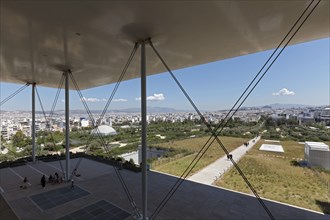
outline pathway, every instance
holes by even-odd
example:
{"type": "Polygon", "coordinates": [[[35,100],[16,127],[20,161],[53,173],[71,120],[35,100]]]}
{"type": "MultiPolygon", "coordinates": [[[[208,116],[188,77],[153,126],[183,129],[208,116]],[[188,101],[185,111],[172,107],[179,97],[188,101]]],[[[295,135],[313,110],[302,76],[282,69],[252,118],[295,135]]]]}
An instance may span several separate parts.
{"type": "MultiPolygon", "coordinates": [[[[212,185],[214,182],[216,180],[221,176],[228,170],[230,169],[233,164],[232,163],[228,158],[227,160],[227,155],[225,155],[217,160],[213,163],[204,168],[197,173],[186,179],[196,182],[208,185],[212,185]]],[[[246,152],[252,148],[260,139],[260,137],[259,137],[252,139],[249,141],[249,145],[246,147],[244,144],[240,146],[231,152],[230,153],[235,161],[236,162],[238,162],[242,156],[244,156],[246,152]]]]}

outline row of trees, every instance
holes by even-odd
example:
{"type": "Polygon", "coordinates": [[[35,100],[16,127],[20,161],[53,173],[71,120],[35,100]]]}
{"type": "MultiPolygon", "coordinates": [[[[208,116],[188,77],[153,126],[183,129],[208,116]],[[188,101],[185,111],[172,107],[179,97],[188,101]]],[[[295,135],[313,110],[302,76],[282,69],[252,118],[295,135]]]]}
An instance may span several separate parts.
{"type": "MultiPolygon", "coordinates": [[[[253,137],[262,133],[262,138],[269,139],[294,140],[299,141],[330,141],[330,130],[319,124],[315,124],[315,130],[309,127],[298,125],[297,121],[284,119],[274,120],[269,117],[262,117],[258,123],[254,122],[246,123],[237,118],[231,120],[226,123],[226,127],[222,130],[221,135],[225,136],[242,137],[253,137]],[[268,132],[262,132],[266,130],[268,132]]],[[[200,121],[186,121],[173,123],[169,122],[151,122],[148,126],[148,144],[152,145],[159,143],[188,138],[192,136],[200,136],[211,135],[208,128],[200,121]],[[159,135],[167,137],[163,139],[159,137],[159,135]]],[[[120,150],[115,150],[119,152],[126,150],[130,151],[140,143],[141,130],[141,126],[132,126],[128,128],[114,127],[118,135],[102,137],[106,144],[111,142],[118,141],[132,145],[120,150]]],[[[104,153],[103,145],[97,136],[90,136],[92,128],[87,128],[80,130],[74,129],[70,134],[70,146],[73,147],[87,145],[89,151],[96,151],[100,154],[104,153]]],[[[41,131],[37,133],[37,146],[43,145],[45,150],[54,151],[59,151],[64,149],[65,143],[64,133],[59,131],[52,132],[46,131],[41,131]]],[[[27,154],[28,156],[31,152],[32,141],[30,137],[25,136],[23,132],[19,131],[12,137],[12,152],[16,147],[25,149],[22,153],[16,155],[27,154]]],[[[212,124],[213,129],[220,124],[212,124]]],[[[113,150],[117,146],[111,146],[113,150]]]]}
{"type": "Polygon", "coordinates": [[[327,129],[323,124],[317,123],[312,124],[308,126],[304,125],[299,125],[298,120],[288,119],[281,119],[275,120],[269,117],[264,117],[264,125],[260,128],[268,131],[262,134],[262,138],[271,139],[291,140],[298,141],[330,141],[330,129],[327,129]]]}

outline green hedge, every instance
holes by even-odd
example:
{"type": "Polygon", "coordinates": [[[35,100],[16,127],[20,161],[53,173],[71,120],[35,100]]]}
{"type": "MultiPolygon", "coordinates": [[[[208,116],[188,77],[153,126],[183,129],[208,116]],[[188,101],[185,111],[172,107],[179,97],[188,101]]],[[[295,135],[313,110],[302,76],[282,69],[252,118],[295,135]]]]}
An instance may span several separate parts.
{"type": "MultiPolygon", "coordinates": [[[[121,158],[113,158],[115,157],[108,158],[104,156],[91,155],[83,153],[84,152],[80,152],[74,154],[70,153],[70,158],[84,158],[93,160],[99,162],[114,166],[115,166],[121,169],[122,168],[136,172],[140,172],[141,170],[140,166],[135,164],[128,161],[125,161],[121,158]]],[[[14,167],[19,166],[26,165],[27,162],[32,162],[32,157],[25,157],[12,161],[5,161],[0,163],[0,170],[1,168],[14,167]]],[[[36,159],[45,162],[49,162],[61,160],[65,159],[65,155],[46,155],[42,156],[37,156],[36,159]]]]}

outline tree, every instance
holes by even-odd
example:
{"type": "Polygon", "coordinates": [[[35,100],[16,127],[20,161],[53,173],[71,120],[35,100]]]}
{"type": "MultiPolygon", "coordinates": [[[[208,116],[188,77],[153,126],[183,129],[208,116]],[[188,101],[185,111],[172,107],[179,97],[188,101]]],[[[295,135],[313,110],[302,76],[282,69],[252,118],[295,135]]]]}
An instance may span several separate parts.
{"type": "Polygon", "coordinates": [[[272,118],[267,118],[265,124],[265,125],[267,128],[270,127],[275,127],[276,125],[275,119],[274,121],[272,118]]]}
{"type": "Polygon", "coordinates": [[[22,148],[23,147],[26,145],[26,138],[25,134],[21,131],[17,131],[15,135],[14,135],[12,139],[13,139],[13,146],[16,147],[22,148]]]}
{"type": "Polygon", "coordinates": [[[3,136],[4,135],[0,135],[1,139],[1,142],[0,143],[6,142],[5,141],[5,140],[3,136]]]}
{"type": "Polygon", "coordinates": [[[64,134],[63,133],[59,131],[56,131],[51,134],[48,134],[45,141],[48,142],[52,142],[54,141],[56,143],[63,141],[64,137],[64,134]]]}

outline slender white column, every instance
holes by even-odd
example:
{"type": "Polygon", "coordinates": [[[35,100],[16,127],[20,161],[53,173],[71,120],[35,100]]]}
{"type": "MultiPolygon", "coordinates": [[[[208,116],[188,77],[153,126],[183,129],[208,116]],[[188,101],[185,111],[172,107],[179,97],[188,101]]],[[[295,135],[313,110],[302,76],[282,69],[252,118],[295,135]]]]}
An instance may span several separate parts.
{"type": "Polygon", "coordinates": [[[65,153],[66,157],[66,169],[65,180],[68,181],[69,181],[70,175],[70,152],[69,154],[70,142],[69,135],[70,131],[69,111],[69,74],[68,70],[65,74],[65,131],[66,149],[65,153]]]}
{"type": "Polygon", "coordinates": [[[142,213],[142,218],[143,220],[147,220],[148,219],[147,214],[147,122],[146,117],[147,112],[146,93],[146,62],[145,47],[145,43],[144,40],[141,44],[141,118],[142,132],[141,137],[142,163],[142,213]]]}
{"type": "Polygon", "coordinates": [[[36,149],[34,148],[36,148],[35,139],[36,134],[35,125],[35,88],[36,84],[34,83],[32,83],[32,124],[31,129],[32,145],[32,160],[34,164],[36,161],[36,157],[35,153],[36,149]]]}

